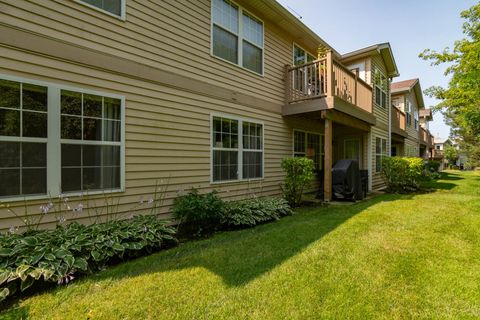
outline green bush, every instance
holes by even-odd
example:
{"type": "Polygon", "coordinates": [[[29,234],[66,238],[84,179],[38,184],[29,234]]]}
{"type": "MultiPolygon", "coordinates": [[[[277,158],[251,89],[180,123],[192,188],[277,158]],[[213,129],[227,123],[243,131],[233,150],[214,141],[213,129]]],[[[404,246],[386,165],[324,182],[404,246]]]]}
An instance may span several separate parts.
{"type": "Polygon", "coordinates": [[[24,291],[37,281],[67,283],[79,274],[89,273],[103,268],[107,263],[124,259],[176,244],[175,229],[166,225],[166,223],[155,216],[138,216],[128,220],[113,221],[86,226],[74,222],[65,226],[60,226],[53,230],[36,231],[23,234],[0,234],[0,301],[19,290],[24,291]]]}
{"type": "Polygon", "coordinates": [[[425,170],[429,172],[438,172],[440,167],[440,162],[438,161],[432,160],[428,160],[425,164],[425,170]]]}
{"type": "Polygon", "coordinates": [[[188,194],[177,198],[176,197],[172,211],[173,215],[178,222],[184,234],[188,236],[203,236],[211,234],[218,228],[225,206],[225,202],[217,196],[216,192],[211,192],[203,195],[198,193],[198,190],[194,189],[188,194]]]}
{"type": "Polygon", "coordinates": [[[314,162],[310,159],[302,157],[296,157],[292,158],[283,158],[281,165],[286,174],[283,189],[284,196],[291,207],[296,207],[300,205],[304,190],[309,185],[310,185],[314,177],[314,162]]]}
{"type": "Polygon", "coordinates": [[[252,198],[254,199],[249,199],[232,202],[227,203],[221,223],[225,226],[230,227],[251,227],[261,223],[279,219],[284,216],[291,215],[292,211],[287,201],[281,198],[252,198]]]}
{"type": "Polygon", "coordinates": [[[393,157],[384,157],[382,160],[382,169],[387,187],[389,192],[411,192],[419,189],[423,171],[424,164],[423,163],[423,159],[419,158],[393,157]]]}

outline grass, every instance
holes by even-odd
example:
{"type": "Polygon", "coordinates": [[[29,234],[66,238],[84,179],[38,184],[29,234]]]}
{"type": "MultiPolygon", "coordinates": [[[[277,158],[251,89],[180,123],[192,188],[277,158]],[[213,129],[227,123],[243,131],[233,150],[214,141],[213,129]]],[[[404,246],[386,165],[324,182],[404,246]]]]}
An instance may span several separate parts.
{"type": "Polygon", "coordinates": [[[29,318],[34,319],[245,319],[374,318],[396,319],[405,318],[480,318],[480,173],[448,172],[439,181],[429,184],[437,191],[416,195],[383,195],[355,205],[302,209],[296,215],[252,229],[219,234],[210,239],[187,243],[173,249],[119,265],[64,287],[45,292],[18,302],[0,314],[0,318],[9,319],[29,318]]]}

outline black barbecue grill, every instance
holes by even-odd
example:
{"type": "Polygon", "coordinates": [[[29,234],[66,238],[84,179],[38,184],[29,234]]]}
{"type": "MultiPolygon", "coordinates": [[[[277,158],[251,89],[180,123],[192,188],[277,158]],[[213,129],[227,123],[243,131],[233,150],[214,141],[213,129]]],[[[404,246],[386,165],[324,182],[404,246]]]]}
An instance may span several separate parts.
{"type": "Polygon", "coordinates": [[[359,200],[363,199],[364,195],[362,185],[362,181],[358,163],[356,160],[347,159],[343,159],[336,162],[332,170],[332,187],[333,197],[336,199],[359,200]]]}

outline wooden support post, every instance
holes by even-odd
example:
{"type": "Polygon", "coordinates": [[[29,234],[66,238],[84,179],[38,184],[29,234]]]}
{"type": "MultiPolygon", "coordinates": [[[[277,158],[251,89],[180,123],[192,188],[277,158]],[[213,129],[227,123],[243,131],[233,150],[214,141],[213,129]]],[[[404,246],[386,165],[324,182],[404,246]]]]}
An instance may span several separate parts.
{"type": "Polygon", "coordinates": [[[324,163],[324,201],[327,202],[331,201],[332,197],[332,175],[333,155],[332,148],[333,148],[332,144],[333,136],[333,123],[327,116],[324,119],[325,126],[324,147],[324,154],[325,158],[324,163]]]}
{"type": "Polygon", "coordinates": [[[327,90],[326,95],[329,96],[334,96],[335,94],[335,76],[333,70],[333,54],[331,50],[328,50],[326,54],[326,71],[327,83],[326,87],[327,90]]]}
{"type": "Polygon", "coordinates": [[[359,70],[357,67],[355,70],[355,76],[354,93],[354,105],[357,105],[358,99],[358,84],[359,70]]]}

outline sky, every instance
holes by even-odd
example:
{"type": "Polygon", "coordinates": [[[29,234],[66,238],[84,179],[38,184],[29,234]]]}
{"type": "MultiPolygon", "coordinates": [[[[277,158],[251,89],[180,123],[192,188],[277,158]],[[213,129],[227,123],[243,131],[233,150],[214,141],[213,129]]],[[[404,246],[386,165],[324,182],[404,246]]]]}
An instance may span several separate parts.
{"type": "MultiPolygon", "coordinates": [[[[440,51],[447,47],[452,48],[455,41],[463,38],[462,29],[463,21],[460,17],[460,12],[474,5],[478,1],[468,0],[276,0],[298,17],[302,16],[301,21],[305,24],[341,54],[379,43],[390,42],[401,77],[393,78],[393,82],[415,78],[419,78],[423,90],[434,85],[447,86],[449,78],[444,76],[445,65],[436,66],[430,66],[430,62],[422,60],[417,56],[426,48],[440,51]]],[[[431,134],[444,138],[449,136],[450,129],[445,123],[441,113],[435,113],[434,118],[430,125],[431,134]]],[[[438,104],[436,100],[424,95],[424,99],[426,107],[438,104]]]]}

